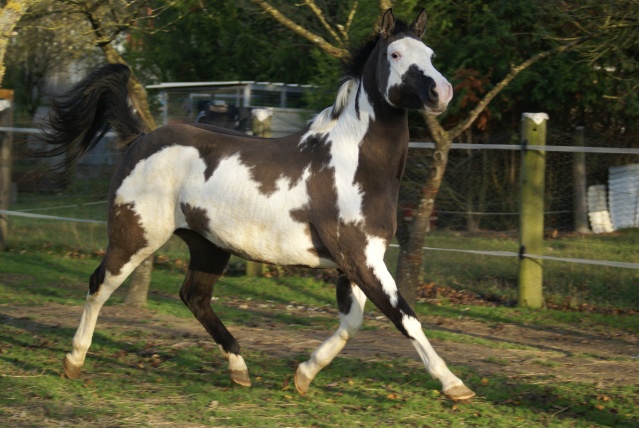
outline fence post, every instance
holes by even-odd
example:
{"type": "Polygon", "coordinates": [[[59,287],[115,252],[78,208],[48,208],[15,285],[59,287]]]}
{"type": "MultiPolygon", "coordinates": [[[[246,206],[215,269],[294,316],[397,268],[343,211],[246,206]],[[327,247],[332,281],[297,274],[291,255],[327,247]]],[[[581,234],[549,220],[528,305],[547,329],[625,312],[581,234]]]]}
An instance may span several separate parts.
{"type": "MultiPolygon", "coordinates": [[[[0,210],[8,210],[11,194],[11,182],[12,144],[13,136],[11,131],[4,132],[0,131],[0,210]]],[[[14,91],[10,90],[0,89],[0,127],[12,127],[13,123],[13,111],[12,106],[14,91]]],[[[7,216],[0,214],[0,251],[6,250],[8,229],[7,216]]]]}
{"type": "MultiPolygon", "coordinates": [[[[591,233],[588,222],[587,195],[586,168],[585,152],[575,152],[573,163],[573,199],[574,221],[574,230],[579,233],[586,234],[591,233]]],[[[584,127],[580,126],[575,128],[574,141],[574,145],[578,147],[584,147],[584,127]]]]}
{"type": "Polygon", "coordinates": [[[543,264],[541,259],[523,257],[524,254],[542,255],[543,249],[545,174],[545,151],[535,150],[527,150],[527,146],[545,146],[546,140],[546,123],[548,119],[548,115],[544,113],[523,113],[521,134],[522,140],[521,185],[519,282],[518,307],[541,308],[543,304],[543,264]]]}
{"type": "MultiPolygon", "coordinates": [[[[272,109],[254,109],[251,111],[252,121],[252,131],[255,136],[271,138],[271,130],[273,111],[272,109]]],[[[246,275],[253,277],[263,277],[266,271],[266,265],[257,262],[247,261],[246,268],[246,275]]]]}

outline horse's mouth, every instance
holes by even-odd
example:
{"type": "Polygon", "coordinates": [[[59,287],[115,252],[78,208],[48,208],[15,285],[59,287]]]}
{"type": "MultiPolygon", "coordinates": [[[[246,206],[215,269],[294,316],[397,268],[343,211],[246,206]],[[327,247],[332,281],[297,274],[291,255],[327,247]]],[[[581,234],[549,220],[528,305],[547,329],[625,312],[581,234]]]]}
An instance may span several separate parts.
{"type": "Polygon", "coordinates": [[[440,109],[434,109],[427,106],[425,106],[426,115],[427,114],[433,116],[438,116],[445,112],[446,110],[446,108],[440,109]]]}

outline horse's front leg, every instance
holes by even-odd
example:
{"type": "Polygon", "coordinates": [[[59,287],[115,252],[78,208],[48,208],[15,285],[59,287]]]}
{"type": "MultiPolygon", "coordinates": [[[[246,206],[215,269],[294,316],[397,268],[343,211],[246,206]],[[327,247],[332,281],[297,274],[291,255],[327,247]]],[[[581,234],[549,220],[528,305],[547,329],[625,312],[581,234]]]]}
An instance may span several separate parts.
{"type": "Polygon", "coordinates": [[[364,254],[353,258],[354,262],[348,266],[344,266],[349,277],[358,284],[364,293],[394,324],[400,332],[410,339],[431,376],[441,382],[443,394],[454,400],[463,400],[471,398],[475,395],[460,379],[451,372],[444,361],[435,351],[423,332],[422,326],[415,313],[398,291],[396,284],[385,264],[383,258],[387,245],[385,239],[367,236],[364,254]]]}
{"type": "Polygon", "coordinates": [[[342,272],[338,279],[336,289],[337,304],[340,316],[340,324],[336,332],[319,346],[312,354],[309,360],[299,365],[294,376],[295,385],[299,393],[304,395],[307,391],[311,382],[320,370],[330,363],[343,348],[349,339],[355,335],[361,326],[363,317],[363,313],[366,297],[356,284],[351,282],[342,272]]]}

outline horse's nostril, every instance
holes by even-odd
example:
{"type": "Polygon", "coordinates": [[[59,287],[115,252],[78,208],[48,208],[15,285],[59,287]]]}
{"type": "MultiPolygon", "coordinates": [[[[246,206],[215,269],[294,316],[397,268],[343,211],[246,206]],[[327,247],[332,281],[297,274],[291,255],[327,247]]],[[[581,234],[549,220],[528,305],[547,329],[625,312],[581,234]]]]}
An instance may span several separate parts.
{"type": "Polygon", "coordinates": [[[436,90],[436,85],[432,85],[429,89],[429,96],[431,99],[431,101],[435,101],[439,98],[438,94],[436,90]]]}

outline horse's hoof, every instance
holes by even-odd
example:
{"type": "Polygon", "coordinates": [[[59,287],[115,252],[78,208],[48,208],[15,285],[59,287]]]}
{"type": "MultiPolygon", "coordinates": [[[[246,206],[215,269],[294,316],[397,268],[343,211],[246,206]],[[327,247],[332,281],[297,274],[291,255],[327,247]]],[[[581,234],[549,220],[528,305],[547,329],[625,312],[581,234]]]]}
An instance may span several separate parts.
{"type": "Polygon", "coordinates": [[[63,370],[62,377],[65,377],[69,379],[77,379],[80,375],[82,366],[78,366],[74,365],[69,361],[68,357],[65,356],[65,358],[63,364],[63,370]]]}
{"type": "Polygon", "coordinates": [[[252,384],[247,370],[231,370],[230,373],[230,377],[232,381],[238,384],[243,386],[250,387],[252,384]]]}
{"type": "Polygon", "coordinates": [[[294,378],[295,387],[300,395],[305,395],[309,388],[312,379],[307,378],[300,370],[298,367],[295,373],[294,378]]]}
{"type": "Polygon", "coordinates": [[[443,392],[445,396],[454,401],[468,400],[474,397],[476,394],[466,386],[462,384],[463,385],[458,385],[454,386],[443,392]]]}

